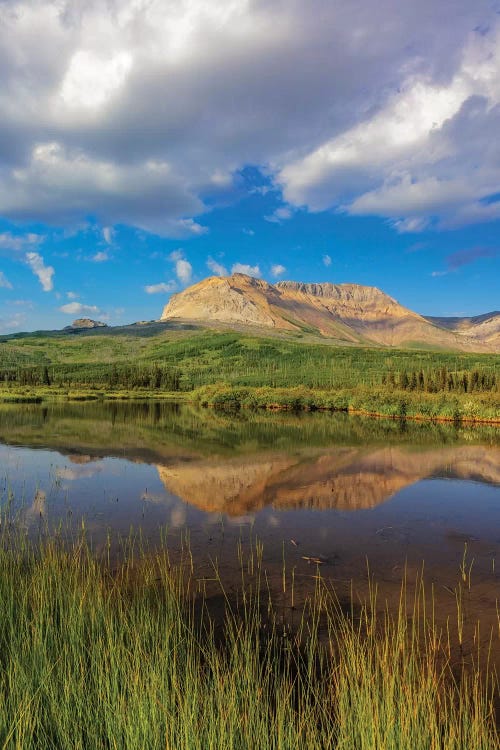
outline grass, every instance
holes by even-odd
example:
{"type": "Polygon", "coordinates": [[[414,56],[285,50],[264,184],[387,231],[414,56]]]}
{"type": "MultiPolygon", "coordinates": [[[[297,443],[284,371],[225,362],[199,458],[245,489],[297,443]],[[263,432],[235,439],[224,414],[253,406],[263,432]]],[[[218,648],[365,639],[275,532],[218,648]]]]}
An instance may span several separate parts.
{"type": "MultiPolygon", "coordinates": [[[[166,547],[145,554],[128,542],[120,565],[107,558],[97,561],[83,539],[64,549],[57,539],[37,547],[4,531],[0,553],[0,742],[2,748],[34,749],[157,748],[215,750],[258,748],[385,750],[492,750],[500,746],[493,707],[498,683],[486,655],[456,663],[452,655],[460,649],[459,632],[452,626],[441,630],[434,620],[422,580],[411,603],[403,581],[399,611],[389,614],[377,600],[374,585],[366,602],[340,603],[326,583],[316,576],[314,589],[301,611],[283,610],[268,588],[259,544],[245,559],[240,548],[234,562],[241,570],[241,588],[229,598],[215,568],[212,581],[197,580],[187,551],[185,565],[172,566],[166,547]],[[225,602],[218,615],[211,605],[216,599],[225,602]]],[[[284,568],[283,587],[291,580],[284,568]]]]}
{"type": "Polygon", "coordinates": [[[320,390],[312,390],[302,387],[284,389],[263,387],[259,388],[232,387],[225,384],[217,384],[196,389],[191,397],[203,406],[210,406],[221,409],[237,410],[241,408],[314,411],[318,410],[341,411],[381,417],[458,422],[462,421],[481,422],[495,424],[500,423],[500,393],[476,393],[472,394],[411,392],[397,389],[389,391],[381,387],[363,387],[338,389],[330,391],[320,390]]]}
{"type": "Polygon", "coordinates": [[[499,373],[500,355],[474,354],[352,346],[338,346],[327,342],[313,343],[230,332],[219,332],[210,330],[178,331],[165,325],[158,331],[140,337],[140,330],[133,336],[126,332],[119,334],[93,332],[87,335],[31,336],[0,338],[0,369],[47,366],[52,380],[57,383],[97,385],[106,383],[111,367],[158,365],[178,368],[181,373],[181,389],[188,390],[221,381],[234,386],[256,386],[283,387],[306,386],[313,389],[351,388],[360,385],[373,386],[380,385],[383,374],[392,371],[433,370],[445,366],[449,371],[478,370],[499,373]]]}
{"type": "Polygon", "coordinates": [[[187,402],[229,410],[244,408],[255,409],[313,411],[317,410],[345,412],[371,416],[457,422],[464,421],[500,424],[500,392],[482,393],[431,393],[363,386],[326,390],[297,386],[286,388],[232,386],[225,383],[214,383],[186,392],[174,392],[144,388],[102,387],[65,388],[54,386],[0,386],[0,404],[39,404],[44,402],[111,401],[164,401],[187,402]]]}
{"type": "Polygon", "coordinates": [[[393,417],[410,416],[422,419],[462,419],[492,421],[500,419],[500,355],[474,354],[352,346],[337,346],[330,343],[304,343],[285,338],[265,338],[243,333],[206,330],[183,330],[157,324],[131,333],[129,329],[74,334],[28,335],[0,339],[0,402],[63,400],[172,398],[175,391],[180,398],[245,406],[336,409],[393,417]],[[418,374],[424,389],[403,389],[401,383],[418,374]],[[490,385],[471,390],[474,374],[490,385]],[[444,386],[438,380],[446,373],[444,386]],[[469,385],[461,390],[464,377],[469,385]]]}

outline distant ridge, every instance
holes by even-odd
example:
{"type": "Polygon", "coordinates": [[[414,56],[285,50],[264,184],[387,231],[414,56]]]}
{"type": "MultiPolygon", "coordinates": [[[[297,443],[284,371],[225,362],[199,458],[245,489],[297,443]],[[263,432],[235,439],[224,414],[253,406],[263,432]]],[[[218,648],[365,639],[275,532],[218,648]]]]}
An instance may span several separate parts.
{"type": "Polygon", "coordinates": [[[495,351],[500,351],[500,311],[493,311],[481,315],[470,317],[425,317],[428,321],[434,324],[456,332],[460,334],[465,334],[486,345],[490,345],[495,351]]]}
{"type": "Polygon", "coordinates": [[[447,318],[426,318],[402,306],[394,299],[377,288],[353,284],[307,283],[284,281],[274,284],[242,274],[235,274],[227,277],[210,277],[171,297],[161,316],[162,321],[184,320],[204,324],[223,323],[309,334],[343,342],[484,352],[500,352],[500,313],[494,313],[469,319],[473,323],[454,326],[447,318]]]}

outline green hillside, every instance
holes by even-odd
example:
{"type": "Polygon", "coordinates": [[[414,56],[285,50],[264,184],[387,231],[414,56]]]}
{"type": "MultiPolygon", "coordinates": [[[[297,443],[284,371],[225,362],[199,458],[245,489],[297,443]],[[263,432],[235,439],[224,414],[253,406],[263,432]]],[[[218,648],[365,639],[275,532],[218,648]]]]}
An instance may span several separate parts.
{"type": "Polygon", "coordinates": [[[134,388],[134,373],[138,375],[136,386],[149,386],[147,379],[152,371],[175,372],[178,377],[178,389],[185,391],[218,382],[241,386],[265,386],[276,387],[305,386],[312,389],[351,388],[359,385],[378,386],[394,372],[397,381],[399,374],[423,371],[427,378],[441,368],[456,374],[477,371],[493,376],[500,371],[500,355],[451,353],[420,350],[403,350],[369,347],[335,346],[328,343],[307,343],[281,338],[269,338],[234,332],[220,332],[192,327],[188,329],[159,324],[132,326],[114,329],[99,329],[71,334],[61,332],[0,338],[0,379],[5,382],[40,385],[47,373],[51,384],[72,386],[83,385],[122,385],[134,388]]]}

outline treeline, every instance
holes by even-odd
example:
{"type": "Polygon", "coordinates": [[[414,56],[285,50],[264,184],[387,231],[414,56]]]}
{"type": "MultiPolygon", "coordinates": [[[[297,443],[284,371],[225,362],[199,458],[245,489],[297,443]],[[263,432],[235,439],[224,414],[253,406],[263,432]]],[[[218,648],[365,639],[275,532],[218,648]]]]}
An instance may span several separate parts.
{"type": "Polygon", "coordinates": [[[391,390],[420,391],[430,393],[448,392],[453,393],[494,392],[498,390],[499,383],[494,372],[476,369],[469,371],[450,371],[445,366],[432,370],[413,370],[409,372],[405,370],[398,372],[391,371],[382,375],[381,384],[391,390]]]}
{"type": "Polygon", "coordinates": [[[14,384],[20,386],[39,386],[43,385],[64,387],[87,386],[134,389],[141,388],[156,390],[178,391],[182,389],[180,371],[176,368],[159,364],[136,364],[126,365],[113,363],[93,365],[88,364],[68,365],[46,365],[0,369],[0,382],[7,384],[14,384]]]}

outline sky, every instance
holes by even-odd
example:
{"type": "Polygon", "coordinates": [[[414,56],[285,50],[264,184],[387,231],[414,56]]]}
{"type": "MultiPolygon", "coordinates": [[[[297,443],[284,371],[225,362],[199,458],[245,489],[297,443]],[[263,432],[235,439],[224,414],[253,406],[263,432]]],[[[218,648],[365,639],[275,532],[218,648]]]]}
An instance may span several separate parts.
{"type": "Polygon", "coordinates": [[[0,0],[0,333],[63,327],[82,315],[115,325],[158,318],[170,295],[210,275],[244,272],[272,282],[283,279],[377,286],[411,309],[426,315],[473,315],[500,309],[500,0],[229,0],[0,0]]]}

